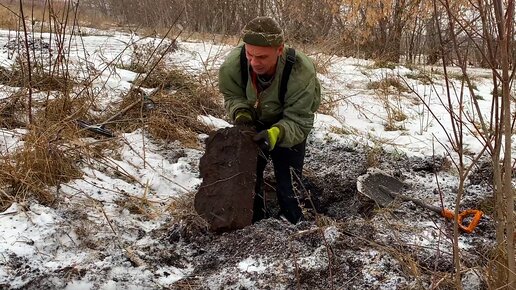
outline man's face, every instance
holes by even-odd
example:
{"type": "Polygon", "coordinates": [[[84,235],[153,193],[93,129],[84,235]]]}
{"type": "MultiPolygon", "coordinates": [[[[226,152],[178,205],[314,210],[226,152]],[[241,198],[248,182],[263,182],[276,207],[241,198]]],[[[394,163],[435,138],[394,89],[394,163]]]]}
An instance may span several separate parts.
{"type": "Polygon", "coordinates": [[[246,56],[251,67],[256,74],[261,75],[274,75],[276,66],[278,57],[282,54],[284,45],[282,45],[279,47],[265,47],[245,44],[246,52],[246,56]]]}

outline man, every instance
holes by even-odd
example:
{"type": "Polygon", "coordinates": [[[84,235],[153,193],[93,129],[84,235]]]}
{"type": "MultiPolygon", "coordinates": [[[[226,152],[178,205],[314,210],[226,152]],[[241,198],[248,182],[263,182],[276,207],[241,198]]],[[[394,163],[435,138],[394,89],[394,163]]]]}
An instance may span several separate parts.
{"type": "Polygon", "coordinates": [[[229,53],[219,71],[219,89],[224,96],[225,107],[229,116],[237,126],[243,125],[255,127],[258,133],[252,138],[264,149],[258,158],[257,177],[254,200],[253,223],[266,217],[265,203],[263,193],[263,175],[269,156],[273,163],[276,181],[276,191],[281,213],[284,217],[294,224],[304,219],[293,189],[292,179],[300,180],[305,154],[306,139],[313,126],[314,114],[320,103],[320,87],[313,62],[304,54],[285,47],[283,31],[276,21],[268,17],[258,17],[249,22],[243,30],[243,46],[239,46],[229,53]]]}

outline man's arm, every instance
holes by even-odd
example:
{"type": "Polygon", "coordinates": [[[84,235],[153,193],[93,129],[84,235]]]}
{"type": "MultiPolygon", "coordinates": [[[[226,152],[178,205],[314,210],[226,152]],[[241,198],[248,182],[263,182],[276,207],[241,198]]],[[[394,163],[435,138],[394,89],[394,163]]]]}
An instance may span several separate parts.
{"type": "Polygon", "coordinates": [[[277,123],[273,125],[279,127],[281,131],[280,138],[278,145],[282,147],[291,147],[300,143],[306,138],[313,127],[314,117],[314,113],[318,108],[320,101],[320,85],[314,73],[310,79],[303,82],[297,81],[297,85],[293,86],[296,90],[292,91],[292,87],[289,86],[287,93],[283,114],[283,118],[277,123]],[[299,84],[307,84],[304,86],[299,84]]]}
{"type": "Polygon", "coordinates": [[[239,110],[248,110],[252,115],[252,105],[246,97],[244,86],[241,83],[242,81],[239,55],[241,48],[240,46],[231,51],[222,65],[219,70],[219,91],[224,95],[224,105],[229,117],[234,121],[239,110]]]}

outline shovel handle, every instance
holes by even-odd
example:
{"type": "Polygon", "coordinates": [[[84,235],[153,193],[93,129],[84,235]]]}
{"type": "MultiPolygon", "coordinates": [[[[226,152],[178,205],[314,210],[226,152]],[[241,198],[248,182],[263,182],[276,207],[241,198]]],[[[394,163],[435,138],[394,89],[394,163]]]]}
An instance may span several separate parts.
{"type": "MultiPolygon", "coordinates": [[[[479,210],[472,209],[468,209],[458,214],[458,225],[461,230],[467,233],[472,233],[479,223],[482,216],[483,216],[483,212],[479,210]],[[470,222],[467,226],[463,224],[463,220],[471,215],[472,219],[470,222]]],[[[443,209],[441,213],[442,216],[448,219],[453,220],[455,216],[453,211],[452,211],[448,209],[443,209]]]]}

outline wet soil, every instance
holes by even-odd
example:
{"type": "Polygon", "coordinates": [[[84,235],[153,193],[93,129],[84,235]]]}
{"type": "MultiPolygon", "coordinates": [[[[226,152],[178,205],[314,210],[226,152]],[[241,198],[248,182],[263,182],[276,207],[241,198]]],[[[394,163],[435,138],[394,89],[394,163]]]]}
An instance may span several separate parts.
{"type": "MultiPolygon", "coordinates": [[[[185,221],[170,219],[157,229],[144,231],[137,225],[124,227],[124,233],[134,239],[130,243],[136,256],[144,263],[144,267],[133,262],[112,241],[97,234],[88,236],[97,247],[90,249],[99,253],[95,263],[62,269],[47,273],[37,272],[37,265],[15,257],[8,259],[15,262],[10,268],[20,272],[17,277],[26,277],[31,280],[24,289],[63,289],[71,279],[91,281],[98,286],[107,279],[123,283],[140,283],[143,289],[162,288],[156,281],[173,277],[173,269],[179,269],[187,275],[166,289],[431,289],[432,281],[444,279],[437,289],[454,289],[450,277],[454,270],[452,256],[450,223],[435,214],[427,212],[409,202],[396,202],[387,208],[381,208],[357,191],[357,179],[371,167],[379,168],[407,184],[406,194],[438,203],[439,193],[432,181],[438,178],[444,201],[453,205],[453,197],[456,192],[456,179],[446,158],[417,158],[377,151],[372,159],[369,149],[328,142],[309,142],[307,149],[303,186],[299,186],[297,192],[307,213],[308,220],[294,225],[276,216],[233,230],[220,233],[197,227],[194,231],[185,221]],[[136,277],[128,273],[112,274],[112,265],[145,269],[152,277],[136,277]]],[[[484,217],[473,235],[460,235],[462,269],[482,269],[487,265],[494,240],[494,222],[488,217],[484,217]]],[[[488,202],[490,188],[473,182],[467,184],[463,207],[475,207],[488,202]]],[[[269,208],[277,211],[272,170],[268,167],[266,176],[269,208]]],[[[481,280],[463,289],[486,289],[485,281],[481,280]]],[[[485,171],[481,165],[473,174],[485,178],[485,171]]],[[[70,219],[79,219],[76,214],[70,207],[70,219]]]]}
{"type": "MultiPolygon", "coordinates": [[[[365,173],[373,165],[410,185],[407,194],[436,199],[436,189],[421,181],[439,176],[443,181],[440,190],[453,195],[455,188],[452,183],[443,180],[454,179],[446,158],[417,158],[383,152],[378,153],[372,165],[370,152],[366,149],[329,143],[310,143],[305,161],[304,183],[297,191],[304,207],[308,198],[318,211],[307,209],[309,220],[293,225],[277,217],[266,219],[242,229],[221,234],[205,232],[168,240],[166,231],[158,238],[166,248],[174,249],[178,256],[189,261],[194,269],[190,276],[175,284],[179,290],[188,287],[199,289],[427,289],[431,283],[432,276],[438,273],[444,275],[453,273],[450,223],[409,203],[399,203],[388,209],[379,208],[374,202],[358,193],[356,183],[358,177],[365,173]],[[429,227],[428,222],[436,225],[429,227]]],[[[484,218],[476,234],[461,237],[461,241],[473,250],[463,252],[464,267],[483,267],[488,260],[477,252],[482,246],[489,245],[493,238],[489,233],[493,222],[488,218],[484,218]]],[[[278,211],[274,196],[274,176],[266,175],[269,209],[278,211]]],[[[487,188],[472,187],[467,189],[479,196],[486,195],[487,188]]],[[[479,205],[477,201],[467,204],[471,206],[479,205]]],[[[481,283],[475,285],[481,287],[486,285],[481,283]]]]}

